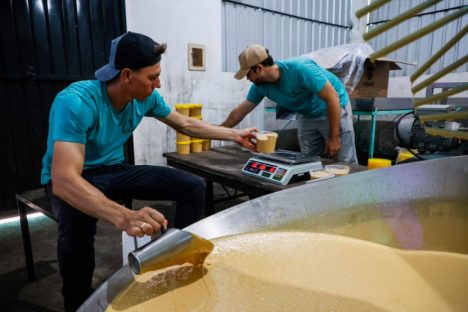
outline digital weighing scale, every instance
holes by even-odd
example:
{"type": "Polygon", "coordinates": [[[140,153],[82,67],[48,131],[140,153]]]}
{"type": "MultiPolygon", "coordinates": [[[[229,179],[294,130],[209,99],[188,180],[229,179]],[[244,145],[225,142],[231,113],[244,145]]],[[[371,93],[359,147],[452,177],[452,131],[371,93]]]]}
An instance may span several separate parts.
{"type": "Polygon", "coordinates": [[[318,159],[318,157],[311,157],[299,152],[296,152],[284,150],[278,150],[270,154],[258,153],[254,153],[255,157],[250,158],[242,169],[242,173],[280,185],[287,185],[290,181],[309,173],[310,170],[319,170],[323,169],[322,164],[318,159]]]}

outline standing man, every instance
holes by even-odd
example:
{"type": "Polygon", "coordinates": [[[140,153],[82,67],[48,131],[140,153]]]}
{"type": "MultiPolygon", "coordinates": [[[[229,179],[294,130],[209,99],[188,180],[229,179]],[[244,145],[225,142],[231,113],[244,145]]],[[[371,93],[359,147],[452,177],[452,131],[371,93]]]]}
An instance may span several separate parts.
{"type": "Polygon", "coordinates": [[[351,163],[357,163],[351,108],[345,88],[336,76],[318,65],[312,60],[306,57],[297,57],[275,62],[267,49],[260,45],[255,44],[247,47],[239,56],[240,70],[235,74],[235,78],[239,80],[246,76],[253,83],[245,100],[231,112],[221,126],[232,127],[236,125],[261,102],[264,97],[268,97],[279,106],[299,114],[298,132],[301,151],[306,154],[313,156],[318,156],[325,154],[338,160],[351,163]]]}
{"type": "Polygon", "coordinates": [[[137,211],[128,209],[116,201],[121,199],[166,200],[176,200],[175,227],[183,228],[199,220],[204,202],[204,183],[201,179],[186,172],[166,167],[150,166],[137,166],[125,164],[123,146],[144,116],[154,117],[180,132],[194,137],[230,140],[255,151],[255,147],[250,141],[253,128],[238,130],[210,125],[199,120],[187,117],[171,110],[155,89],[160,87],[161,57],[167,45],[157,43],[145,35],[129,32],[112,41],[108,64],[96,71],[96,80],[82,81],[71,84],[56,96],[50,112],[47,150],[43,159],[41,180],[51,201],[52,208],[58,220],[58,256],[60,272],[63,283],[62,290],[66,311],[75,311],[91,293],[92,277],[95,263],[94,254],[94,242],[97,220],[103,220],[132,236],[152,235],[167,227],[167,220],[160,212],[147,206],[137,211]]]}

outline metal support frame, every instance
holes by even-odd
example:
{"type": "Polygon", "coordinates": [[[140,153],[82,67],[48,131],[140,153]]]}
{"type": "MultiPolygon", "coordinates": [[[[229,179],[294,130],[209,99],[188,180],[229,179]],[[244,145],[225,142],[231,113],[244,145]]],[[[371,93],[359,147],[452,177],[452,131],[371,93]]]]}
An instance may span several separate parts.
{"type": "Polygon", "coordinates": [[[16,194],[16,200],[20,222],[26,265],[28,277],[29,281],[34,281],[36,278],[30,233],[28,221],[27,216],[27,208],[29,208],[42,213],[46,216],[50,218],[55,221],[58,221],[53,214],[49,209],[49,207],[41,207],[32,202],[33,198],[37,199],[41,197],[45,199],[45,193],[44,189],[39,189],[37,190],[29,191],[16,194]]]}
{"type": "MultiPolygon", "coordinates": [[[[36,280],[36,277],[34,263],[29,225],[27,217],[27,212],[28,208],[34,210],[43,214],[47,217],[57,222],[57,219],[51,210],[50,204],[44,188],[36,189],[15,194],[16,199],[16,203],[20,220],[21,231],[22,235],[28,279],[30,281],[36,280]]],[[[128,208],[132,207],[132,199],[124,199],[117,202],[124,205],[128,208]]]]}
{"type": "Polygon", "coordinates": [[[374,158],[375,140],[376,124],[378,115],[400,115],[412,112],[414,110],[410,109],[384,110],[379,111],[376,106],[373,110],[367,111],[361,111],[357,110],[353,111],[353,115],[357,115],[356,131],[359,135],[360,131],[360,116],[364,115],[371,116],[371,126],[369,144],[368,158],[374,158]]]}
{"type": "Polygon", "coordinates": [[[460,59],[445,67],[445,68],[429,77],[415,86],[412,87],[412,92],[413,94],[417,92],[442,77],[449,73],[455,69],[463,65],[468,62],[468,55],[465,55],[464,57],[460,59]]]}
{"type": "MultiPolygon", "coordinates": [[[[444,91],[435,95],[420,99],[414,101],[413,104],[414,108],[416,108],[424,104],[430,104],[440,100],[444,100],[444,102],[446,102],[446,98],[452,95],[460,93],[464,91],[468,90],[468,83],[464,82],[459,86],[451,88],[447,88],[446,91],[444,91]]],[[[432,87],[431,92],[434,91],[432,87]]]]}
{"type": "Polygon", "coordinates": [[[418,13],[442,0],[428,0],[422,3],[415,7],[387,21],[386,23],[376,27],[364,34],[363,37],[365,41],[368,41],[376,36],[397,25],[413,17],[418,13]]]}
{"type": "Polygon", "coordinates": [[[428,60],[422,65],[410,76],[410,80],[412,83],[419,77],[427,70],[428,70],[433,63],[434,63],[441,57],[452,47],[465,36],[468,31],[468,25],[467,25],[461,30],[441,48],[441,49],[431,56],[429,60],[428,60]]]}
{"type": "Polygon", "coordinates": [[[412,42],[433,31],[458,18],[462,16],[468,12],[468,6],[466,6],[449,15],[446,16],[420,29],[419,30],[408,35],[373,53],[369,57],[373,62],[380,57],[385,56],[394,51],[412,42]]]}
{"type": "Polygon", "coordinates": [[[36,278],[33,258],[31,241],[30,236],[29,227],[26,212],[26,205],[17,198],[17,205],[20,222],[22,236],[23,242],[27,272],[29,281],[34,281],[36,278]]]}

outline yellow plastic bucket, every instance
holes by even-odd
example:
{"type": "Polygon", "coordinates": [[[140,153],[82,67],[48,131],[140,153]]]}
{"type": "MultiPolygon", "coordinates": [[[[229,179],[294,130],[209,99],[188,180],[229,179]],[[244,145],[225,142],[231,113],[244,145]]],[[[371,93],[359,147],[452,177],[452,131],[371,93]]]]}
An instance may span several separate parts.
{"type": "Polygon", "coordinates": [[[202,106],[202,104],[190,104],[190,116],[194,117],[195,116],[201,116],[202,106]]]}
{"type": "Polygon", "coordinates": [[[414,155],[418,153],[418,151],[417,150],[413,150],[409,151],[408,149],[404,148],[400,148],[398,154],[396,161],[397,165],[398,164],[412,158],[417,157],[414,155]]]}
{"type": "Polygon", "coordinates": [[[188,141],[184,142],[176,142],[177,152],[179,154],[188,154],[190,153],[191,145],[191,141],[188,141]]]}
{"type": "Polygon", "coordinates": [[[175,107],[176,111],[183,115],[188,116],[190,115],[190,112],[191,104],[175,104],[175,107]]]}
{"type": "Polygon", "coordinates": [[[190,151],[193,153],[197,153],[202,152],[202,146],[203,140],[201,139],[192,139],[190,142],[190,151]]]}
{"type": "Polygon", "coordinates": [[[371,158],[369,159],[368,160],[368,169],[375,169],[389,167],[391,166],[391,160],[387,159],[379,158],[371,158]]]}
{"type": "Polygon", "coordinates": [[[211,139],[203,139],[202,146],[202,150],[205,151],[210,150],[211,148],[211,139]]]}

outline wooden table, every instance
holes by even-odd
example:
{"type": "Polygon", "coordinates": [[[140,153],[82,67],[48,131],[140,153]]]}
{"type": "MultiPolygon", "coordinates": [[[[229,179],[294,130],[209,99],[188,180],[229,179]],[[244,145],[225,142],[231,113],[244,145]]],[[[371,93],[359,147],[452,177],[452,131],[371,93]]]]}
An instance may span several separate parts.
{"type": "MultiPolygon", "coordinates": [[[[306,178],[284,186],[274,184],[265,180],[258,179],[254,177],[243,174],[241,170],[249,158],[253,156],[249,151],[243,151],[238,145],[230,145],[212,149],[199,153],[193,153],[186,155],[181,155],[174,152],[162,154],[167,160],[167,165],[176,168],[181,169],[199,176],[206,180],[205,208],[204,215],[205,217],[214,213],[213,189],[213,182],[235,189],[240,190],[251,198],[254,198],[278,191],[304,184],[308,181],[306,178]]],[[[366,170],[366,167],[346,164],[351,167],[350,173],[366,170]]],[[[323,164],[329,164],[336,163],[329,159],[321,159],[323,164]]]]}

